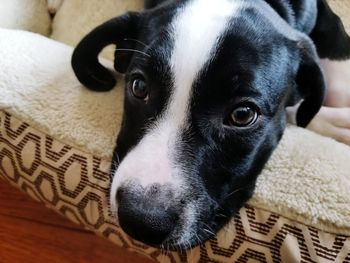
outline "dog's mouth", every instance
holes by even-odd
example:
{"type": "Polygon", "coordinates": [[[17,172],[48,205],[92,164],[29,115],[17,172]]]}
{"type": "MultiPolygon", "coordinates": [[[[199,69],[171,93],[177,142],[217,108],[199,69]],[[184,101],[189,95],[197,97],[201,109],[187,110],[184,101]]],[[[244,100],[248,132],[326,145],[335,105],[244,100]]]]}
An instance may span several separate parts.
{"type": "MultiPolygon", "coordinates": [[[[167,251],[180,251],[192,249],[197,246],[202,244],[206,241],[215,236],[219,229],[218,224],[213,221],[209,222],[193,222],[192,224],[186,223],[182,220],[178,220],[173,229],[162,226],[162,224],[157,225],[153,232],[149,230],[149,226],[144,226],[144,229],[140,228],[139,222],[132,221],[126,222],[120,219],[120,213],[119,216],[119,223],[124,232],[125,232],[132,238],[153,247],[167,251]]],[[[171,222],[164,217],[163,221],[170,226],[171,222]]]]}
{"type": "Polygon", "coordinates": [[[187,233],[182,236],[176,237],[170,237],[166,239],[160,243],[148,243],[143,240],[140,240],[134,237],[127,233],[129,236],[146,244],[164,251],[179,251],[190,250],[202,244],[208,240],[216,235],[217,230],[210,226],[210,222],[204,226],[203,226],[191,231],[193,233],[187,233]]]}

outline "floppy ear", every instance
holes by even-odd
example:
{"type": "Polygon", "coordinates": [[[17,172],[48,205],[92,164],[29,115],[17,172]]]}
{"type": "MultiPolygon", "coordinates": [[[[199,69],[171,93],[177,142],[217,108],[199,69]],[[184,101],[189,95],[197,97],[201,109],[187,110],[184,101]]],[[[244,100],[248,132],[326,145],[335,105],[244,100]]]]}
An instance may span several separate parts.
{"type": "Polygon", "coordinates": [[[296,78],[296,83],[298,92],[302,96],[303,100],[297,111],[296,119],[297,125],[302,127],[306,127],[313,118],[318,112],[322,106],[324,100],[326,88],[324,77],[321,69],[318,62],[318,57],[314,46],[310,40],[306,39],[299,42],[300,54],[300,62],[299,67],[296,78]]]}
{"type": "Polygon", "coordinates": [[[314,42],[317,48],[317,51],[320,58],[328,58],[334,60],[344,60],[350,58],[350,38],[346,32],[343,24],[341,20],[331,9],[326,0],[317,0],[317,6],[318,12],[316,24],[313,30],[310,35],[311,38],[314,42]]]}
{"type": "MultiPolygon", "coordinates": [[[[138,34],[139,23],[140,19],[140,13],[130,12],[122,16],[110,20],[97,27],[82,39],[73,52],[71,63],[74,71],[79,81],[88,88],[98,91],[106,91],[111,89],[116,85],[116,80],[111,72],[100,64],[97,57],[103,48],[110,44],[122,45],[126,49],[126,44],[124,40],[128,38],[136,38],[138,34]]],[[[116,70],[124,74],[133,53],[122,52],[119,57],[116,58],[115,65],[116,70]]]]}

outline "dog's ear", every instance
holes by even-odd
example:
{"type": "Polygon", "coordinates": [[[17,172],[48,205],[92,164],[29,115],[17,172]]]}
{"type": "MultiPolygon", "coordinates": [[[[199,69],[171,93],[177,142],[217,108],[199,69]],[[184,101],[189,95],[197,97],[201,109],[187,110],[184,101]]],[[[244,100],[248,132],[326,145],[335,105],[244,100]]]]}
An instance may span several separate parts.
{"type": "MultiPolygon", "coordinates": [[[[98,56],[102,49],[110,44],[122,45],[125,50],[126,46],[125,39],[133,39],[137,38],[141,13],[129,12],[122,16],[114,18],[104,23],[93,30],[89,34],[84,37],[74,50],[71,61],[73,69],[77,77],[82,84],[91,89],[99,91],[106,91],[111,89],[116,85],[116,80],[111,72],[99,63],[98,56]]],[[[116,70],[122,73],[125,72],[132,55],[132,52],[122,52],[116,57],[115,66],[116,70]]]]}
{"type": "Polygon", "coordinates": [[[317,0],[317,5],[318,13],[315,27],[311,33],[310,36],[316,45],[318,54],[322,58],[328,58],[334,60],[344,60],[350,58],[350,38],[346,32],[343,24],[341,20],[331,9],[326,0],[317,0]]]}
{"type": "Polygon", "coordinates": [[[300,57],[300,61],[299,66],[296,77],[296,84],[297,90],[303,99],[303,100],[298,109],[296,116],[296,121],[298,126],[302,127],[306,127],[313,118],[318,112],[322,106],[325,96],[326,86],[323,73],[319,65],[319,60],[314,46],[310,39],[307,38],[302,40],[298,41],[298,46],[300,57]]]}

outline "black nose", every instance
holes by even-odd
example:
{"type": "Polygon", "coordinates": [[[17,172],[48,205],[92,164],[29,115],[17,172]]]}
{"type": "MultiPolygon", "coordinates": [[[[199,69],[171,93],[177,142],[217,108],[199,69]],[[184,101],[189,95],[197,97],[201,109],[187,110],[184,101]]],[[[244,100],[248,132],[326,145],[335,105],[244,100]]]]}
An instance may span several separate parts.
{"type": "Polygon", "coordinates": [[[118,217],[120,225],[125,232],[133,238],[149,245],[160,245],[171,233],[174,229],[178,220],[179,212],[165,204],[170,201],[164,195],[159,193],[159,191],[155,194],[139,191],[131,191],[126,188],[118,189],[117,195],[118,205],[118,217]]]}

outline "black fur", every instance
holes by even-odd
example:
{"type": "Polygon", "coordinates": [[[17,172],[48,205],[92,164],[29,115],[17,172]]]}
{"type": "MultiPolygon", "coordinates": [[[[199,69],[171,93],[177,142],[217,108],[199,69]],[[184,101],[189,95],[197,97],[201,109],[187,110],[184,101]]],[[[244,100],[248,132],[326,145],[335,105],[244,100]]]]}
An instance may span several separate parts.
{"type": "MultiPolygon", "coordinates": [[[[77,46],[74,51],[72,58],[72,66],[77,77],[81,83],[94,90],[105,91],[112,89],[116,83],[114,76],[98,62],[98,55],[104,47],[110,44],[120,44],[126,48],[124,39],[130,38],[133,39],[137,38],[139,34],[139,26],[140,14],[131,12],[121,16],[110,20],[96,28],[83,39],[77,46]]],[[[132,54],[118,58],[115,63],[115,69],[122,73],[125,73],[130,61],[132,54]]]]}
{"type": "MultiPolygon", "coordinates": [[[[286,126],[286,108],[302,98],[303,100],[297,114],[297,125],[304,127],[309,123],[321,107],[325,92],[325,83],[318,61],[319,57],[339,60],[350,58],[350,40],[340,20],[331,10],[325,0],[265,0],[292,27],[302,32],[299,39],[292,40],[277,31],[268,19],[254,9],[245,9],[239,17],[233,18],[234,26],[228,28],[218,47],[218,51],[209,64],[198,77],[193,87],[194,96],[190,106],[191,113],[187,125],[183,128],[180,141],[175,152],[179,153],[176,160],[186,172],[186,180],[189,191],[181,200],[174,200],[171,214],[178,218],[173,223],[181,222],[181,211],[186,203],[195,200],[198,207],[199,220],[194,230],[203,242],[211,236],[202,229],[208,225],[213,231],[218,231],[251,196],[254,190],[256,179],[278,143],[286,126]],[[228,124],[227,117],[235,105],[243,102],[250,103],[259,108],[260,118],[253,126],[245,128],[232,127],[228,124]]],[[[101,91],[109,90],[116,84],[113,75],[98,62],[97,55],[107,44],[116,44],[118,49],[115,54],[115,70],[126,74],[126,81],[123,123],[118,139],[114,159],[118,158],[122,161],[131,149],[136,146],[152,124],[163,112],[170,96],[173,82],[171,70],[167,61],[171,55],[173,40],[168,27],[179,7],[188,1],[154,0],[145,2],[146,11],[139,13],[130,13],[108,21],[94,30],[83,39],[75,50],[72,59],[72,66],[79,80],[90,89],[101,91]],[[134,98],[130,91],[133,79],[140,74],[144,77],[152,95],[147,103],[134,98]],[[146,54],[128,52],[123,49],[136,49],[146,54]]],[[[138,231],[151,220],[133,221],[132,205],[138,205],[129,202],[120,204],[119,219],[124,230],[132,236],[151,245],[176,243],[177,233],[169,218],[162,224],[159,215],[167,217],[163,212],[158,214],[157,220],[159,227],[168,237],[156,235],[152,239],[152,231],[156,231],[153,225],[144,231],[138,231]]],[[[193,237],[190,246],[199,242],[193,237]]],[[[190,244],[181,244],[176,248],[185,247],[190,244]]],[[[119,203],[123,200],[119,191],[119,203]]],[[[126,193],[127,199],[130,200],[130,193],[126,193]]],[[[140,199],[143,195],[135,194],[140,199]]],[[[157,207],[162,207],[157,201],[157,207]]]]}
{"type": "Polygon", "coordinates": [[[350,58],[350,38],[347,34],[343,25],[340,19],[331,9],[325,0],[317,0],[318,12],[317,20],[316,25],[310,35],[316,46],[318,54],[321,58],[328,58],[334,60],[344,60],[350,58]]]}

